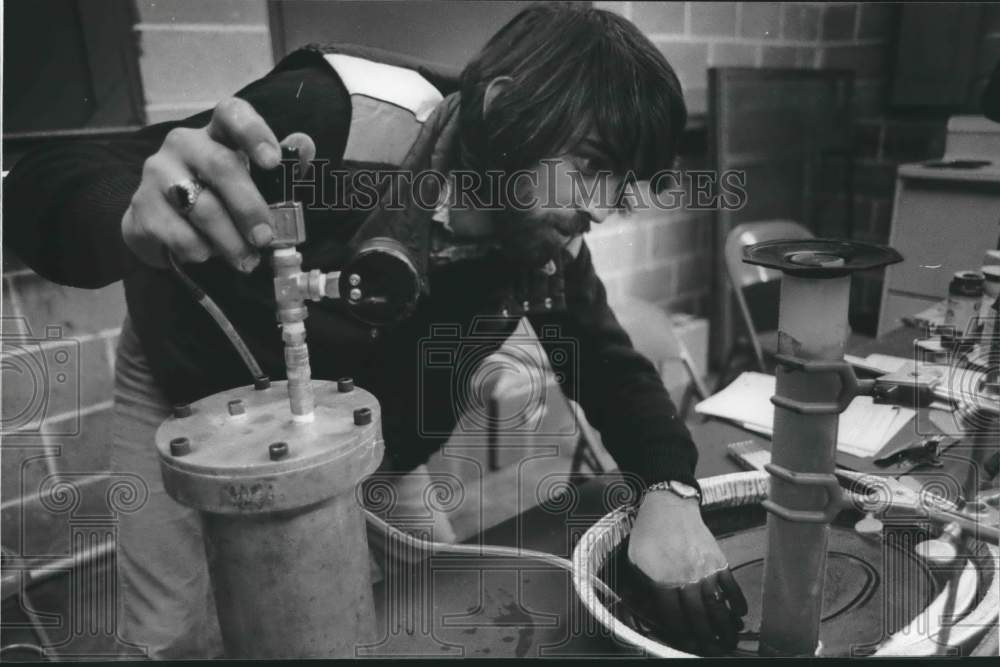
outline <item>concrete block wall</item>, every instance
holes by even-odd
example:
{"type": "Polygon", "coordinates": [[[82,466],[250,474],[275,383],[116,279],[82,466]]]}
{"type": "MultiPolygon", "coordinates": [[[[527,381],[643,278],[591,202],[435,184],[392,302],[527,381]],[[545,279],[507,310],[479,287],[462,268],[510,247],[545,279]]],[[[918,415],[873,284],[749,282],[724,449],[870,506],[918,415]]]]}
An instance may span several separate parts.
{"type": "Polygon", "coordinates": [[[266,0],[135,0],[139,22],[135,26],[139,49],[139,64],[146,104],[147,121],[151,123],[182,118],[215,105],[219,100],[266,73],[274,66],[266,0]]]}
{"type": "MultiPolygon", "coordinates": [[[[899,8],[897,3],[819,2],[811,3],[733,2],[595,2],[597,6],[622,14],[644,31],[663,52],[679,75],[693,123],[706,111],[707,68],[711,66],[786,67],[851,70],[855,72],[854,102],[856,163],[854,195],[855,238],[887,243],[897,165],[942,155],[946,119],[927,115],[890,113],[887,102],[899,8]]],[[[711,290],[711,213],[676,211],[648,217],[638,224],[605,224],[591,233],[589,242],[612,299],[628,294],[649,299],[667,308],[705,314],[711,290]]],[[[874,333],[881,293],[882,271],[858,275],[852,285],[852,324],[858,331],[874,333]]],[[[1000,57],[1000,7],[989,5],[980,34],[971,36],[979,42],[974,101],[1000,57]]],[[[704,163],[705,155],[683,155],[681,167],[704,163]]],[[[973,100],[969,112],[979,112],[973,100]]],[[[753,197],[753,182],[747,188],[753,197]]]]}
{"type": "MultiPolygon", "coordinates": [[[[856,47],[882,43],[871,38],[855,38],[862,13],[855,2],[845,9],[834,3],[650,2],[594,2],[595,6],[619,13],[634,22],[660,48],[677,73],[683,88],[691,125],[702,123],[707,109],[707,68],[715,66],[818,68],[824,66],[844,66],[845,53],[856,47]]],[[[599,272],[607,286],[611,302],[626,296],[643,298],[669,310],[704,315],[709,312],[713,274],[713,212],[678,210],[654,212],[609,221],[590,232],[588,239],[599,272]]],[[[707,155],[682,155],[680,168],[705,168],[707,155]]],[[[868,11],[864,21],[865,33],[872,32],[871,26],[881,15],[868,11]]]]}
{"type": "MultiPolygon", "coordinates": [[[[0,543],[6,552],[17,556],[62,558],[70,554],[70,527],[75,518],[91,516],[115,517],[106,491],[115,480],[108,475],[115,347],[126,310],[121,283],[98,290],[82,290],[56,285],[43,279],[5,252],[3,259],[2,373],[3,417],[0,543]],[[57,480],[68,481],[77,492],[69,508],[51,500],[60,490],[57,480]]],[[[181,118],[214,105],[221,98],[266,73],[273,64],[265,0],[136,0],[140,71],[149,123],[181,118]]]]}
{"type": "Polygon", "coordinates": [[[75,289],[51,284],[4,253],[3,314],[0,329],[2,348],[2,440],[0,492],[0,543],[7,553],[23,556],[60,558],[70,555],[70,523],[83,515],[110,516],[105,494],[108,483],[114,357],[119,331],[126,310],[120,283],[98,290],[75,289]]]}

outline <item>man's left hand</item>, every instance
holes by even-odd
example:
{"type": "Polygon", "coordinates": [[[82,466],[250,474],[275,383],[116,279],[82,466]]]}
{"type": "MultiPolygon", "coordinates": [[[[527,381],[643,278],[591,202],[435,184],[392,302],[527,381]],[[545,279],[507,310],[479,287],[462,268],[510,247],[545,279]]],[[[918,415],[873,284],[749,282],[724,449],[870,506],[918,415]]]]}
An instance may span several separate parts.
{"type": "Polygon", "coordinates": [[[735,648],[741,617],[747,613],[747,603],[714,537],[702,521],[698,499],[680,497],[667,490],[649,492],[643,499],[629,540],[628,557],[631,564],[650,580],[654,609],[661,625],[680,648],[692,648],[700,653],[717,655],[735,648]]]}

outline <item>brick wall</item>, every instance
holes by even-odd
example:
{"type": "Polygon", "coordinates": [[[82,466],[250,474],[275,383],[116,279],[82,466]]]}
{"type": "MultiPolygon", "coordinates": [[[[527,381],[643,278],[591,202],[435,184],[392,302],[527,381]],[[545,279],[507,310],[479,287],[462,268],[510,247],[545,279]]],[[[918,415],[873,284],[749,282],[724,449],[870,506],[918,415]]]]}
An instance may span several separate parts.
{"type": "MultiPolygon", "coordinates": [[[[2,378],[3,403],[2,478],[0,505],[3,549],[24,556],[66,556],[69,552],[69,522],[82,514],[108,514],[105,493],[108,485],[114,352],[125,309],[121,283],[94,291],[64,287],[45,281],[6,252],[3,259],[2,378]],[[52,501],[41,498],[38,491],[48,489],[54,475],[73,482],[80,494],[77,507],[54,512],[52,501]]],[[[136,0],[140,71],[149,123],[183,117],[212,106],[221,98],[271,69],[272,55],[265,0],[136,0]]]]}
{"type": "Polygon", "coordinates": [[[120,283],[98,290],[83,290],[53,285],[4,254],[2,338],[2,479],[0,483],[2,535],[0,541],[6,551],[27,556],[67,556],[71,511],[52,511],[38,495],[43,488],[50,488],[53,476],[72,481],[79,493],[80,507],[102,507],[109,460],[114,350],[125,309],[120,283]]]}
{"type": "MultiPolygon", "coordinates": [[[[887,113],[887,93],[900,5],[892,3],[598,2],[594,5],[620,13],[630,19],[654,41],[675,68],[682,83],[694,125],[706,111],[707,68],[711,66],[782,67],[849,69],[855,71],[854,108],[856,122],[855,238],[887,243],[896,165],[939,156],[943,150],[945,118],[922,115],[895,115],[887,113]]],[[[704,314],[711,295],[711,214],[680,211],[646,216],[635,224],[609,223],[589,234],[599,272],[606,280],[612,300],[630,294],[648,299],[664,307],[704,314]]],[[[862,332],[874,332],[881,291],[882,272],[859,275],[853,284],[851,325],[862,332]]],[[[980,35],[970,36],[980,41],[975,90],[980,92],[1000,53],[1000,7],[990,6],[980,35]]],[[[682,155],[681,167],[704,165],[705,154],[682,155]]],[[[747,184],[752,197],[754,183],[747,184]]]]}
{"type": "Polygon", "coordinates": [[[147,120],[151,123],[181,118],[213,106],[223,97],[265,74],[274,65],[266,3],[262,0],[135,0],[139,23],[135,26],[140,52],[139,64],[146,104],[147,120]]]}
{"type": "MultiPolygon", "coordinates": [[[[854,3],[845,8],[826,3],[636,2],[595,2],[595,6],[614,11],[633,21],[662,51],[679,76],[689,111],[689,127],[703,124],[707,105],[707,69],[712,66],[779,67],[815,68],[830,60],[832,66],[843,66],[845,49],[855,46],[855,32],[861,23],[864,34],[875,32],[873,25],[885,20],[878,11],[860,12],[854,3]]],[[[680,210],[668,212],[647,212],[640,216],[613,220],[595,229],[588,238],[598,270],[607,285],[611,302],[626,296],[640,297],[670,310],[705,315],[709,310],[713,272],[712,212],[680,210]]],[[[681,155],[680,168],[705,168],[706,156],[703,151],[681,155]]],[[[876,43],[866,37],[859,45],[876,43]]]]}

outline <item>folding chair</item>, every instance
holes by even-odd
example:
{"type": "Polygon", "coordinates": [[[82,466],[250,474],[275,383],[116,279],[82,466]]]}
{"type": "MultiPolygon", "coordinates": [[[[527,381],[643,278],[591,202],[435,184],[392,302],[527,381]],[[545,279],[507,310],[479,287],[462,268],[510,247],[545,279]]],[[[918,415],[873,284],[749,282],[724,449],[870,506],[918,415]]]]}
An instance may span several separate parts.
{"type": "Polygon", "coordinates": [[[744,223],[733,228],[727,236],[724,253],[729,280],[736,298],[745,328],[745,335],[737,339],[720,374],[718,388],[725,386],[730,379],[734,363],[738,355],[749,347],[758,370],[765,373],[768,369],[766,360],[776,354],[778,314],[778,302],[781,271],[747,264],[742,261],[742,252],[745,247],[761,242],[779,239],[811,239],[815,235],[799,223],[786,220],[765,221],[744,223]]]}

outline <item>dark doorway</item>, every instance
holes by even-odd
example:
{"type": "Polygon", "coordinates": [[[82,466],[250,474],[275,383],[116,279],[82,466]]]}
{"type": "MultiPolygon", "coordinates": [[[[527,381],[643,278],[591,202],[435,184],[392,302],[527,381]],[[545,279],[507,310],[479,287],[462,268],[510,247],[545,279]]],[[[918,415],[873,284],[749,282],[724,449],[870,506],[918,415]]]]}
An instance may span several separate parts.
{"type": "Polygon", "coordinates": [[[77,130],[83,128],[133,127],[143,124],[143,108],[135,45],[133,3],[122,0],[33,0],[29,2],[13,2],[4,4],[4,86],[3,105],[5,138],[28,133],[77,130]]]}

